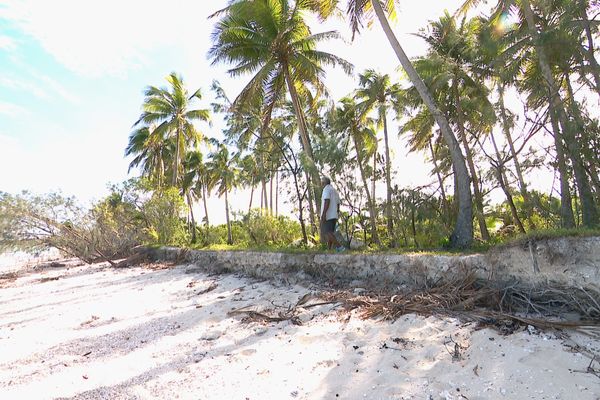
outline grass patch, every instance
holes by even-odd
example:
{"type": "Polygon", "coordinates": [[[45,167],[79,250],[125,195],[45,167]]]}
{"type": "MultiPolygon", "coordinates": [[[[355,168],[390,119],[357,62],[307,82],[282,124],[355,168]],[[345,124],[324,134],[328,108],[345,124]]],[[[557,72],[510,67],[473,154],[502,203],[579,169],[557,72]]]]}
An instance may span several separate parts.
{"type": "MultiPolygon", "coordinates": [[[[514,246],[522,246],[532,241],[573,237],[600,237],[600,229],[562,229],[558,230],[540,230],[502,240],[497,239],[490,242],[474,241],[471,247],[464,249],[453,249],[444,247],[419,249],[409,247],[389,248],[378,246],[373,246],[356,250],[347,250],[341,254],[364,255],[411,255],[409,254],[448,256],[480,254],[491,250],[514,246]]],[[[213,244],[208,246],[196,245],[187,246],[188,249],[214,251],[245,251],[271,253],[300,254],[336,254],[334,250],[327,250],[323,246],[303,247],[297,247],[277,245],[251,246],[244,244],[229,245],[225,244],[213,244]]]]}
{"type": "Polygon", "coordinates": [[[524,245],[531,241],[536,241],[552,239],[567,238],[573,238],[600,237],[600,229],[581,229],[564,229],[542,230],[533,231],[523,235],[523,234],[516,237],[510,238],[495,246],[499,248],[524,245]]]}

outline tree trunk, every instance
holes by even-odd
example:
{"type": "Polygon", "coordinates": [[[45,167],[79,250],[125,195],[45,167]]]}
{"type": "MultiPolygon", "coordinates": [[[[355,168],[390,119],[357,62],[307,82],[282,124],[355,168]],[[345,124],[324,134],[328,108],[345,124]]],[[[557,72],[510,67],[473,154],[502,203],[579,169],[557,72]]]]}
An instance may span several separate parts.
{"type": "Polygon", "coordinates": [[[253,198],[255,187],[252,183],[251,189],[249,205],[248,212],[249,215],[250,213],[252,208],[253,198]]]}
{"type": "Polygon", "coordinates": [[[372,171],[373,169],[371,184],[371,192],[373,200],[373,201],[376,205],[376,178],[377,158],[377,149],[375,149],[373,156],[373,160],[372,171]]]}
{"type": "Polygon", "coordinates": [[[473,185],[476,217],[478,221],[482,239],[485,241],[490,241],[490,236],[487,227],[484,214],[483,197],[479,188],[480,183],[475,165],[473,159],[472,152],[469,145],[464,125],[462,108],[460,100],[460,96],[458,90],[458,84],[455,79],[453,85],[454,99],[456,104],[457,124],[464,149],[468,166],[471,173],[471,178],[473,185]]]}
{"type": "Polygon", "coordinates": [[[414,192],[412,193],[411,194],[411,203],[410,208],[411,206],[411,229],[413,237],[414,244],[416,249],[419,249],[420,246],[417,238],[416,225],[416,214],[415,210],[416,208],[414,192]]]}
{"type": "Polygon", "coordinates": [[[191,225],[192,243],[196,243],[197,239],[196,232],[196,225],[195,218],[193,210],[193,202],[190,194],[189,191],[185,194],[187,199],[190,212],[191,225]]]}
{"type": "Polygon", "coordinates": [[[363,161],[358,144],[357,139],[354,133],[351,134],[357,156],[357,160],[361,177],[361,178],[367,199],[367,202],[369,206],[370,221],[371,227],[372,241],[377,244],[379,244],[379,238],[378,238],[374,204],[369,188],[363,165],[363,161]]]}
{"type": "Polygon", "coordinates": [[[537,229],[533,220],[533,207],[534,205],[523,176],[521,164],[519,162],[510,130],[510,127],[504,101],[504,86],[501,82],[498,87],[500,114],[503,132],[509,146],[511,156],[515,166],[515,170],[519,184],[519,189],[524,201],[524,206],[529,226],[533,230],[537,229]]]}
{"type": "Polygon", "coordinates": [[[225,191],[225,202],[226,214],[227,234],[227,244],[232,246],[233,242],[229,212],[228,191],[226,188],[225,191]]]}
{"type": "Polygon", "coordinates": [[[164,173],[165,173],[164,160],[161,152],[161,156],[159,162],[159,169],[158,184],[158,188],[159,190],[162,189],[163,185],[164,173]]]}
{"type": "Polygon", "coordinates": [[[172,186],[175,187],[177,186],[178,174],[178,170],[180,154],[180,144],[181,136],[179,128],[178,127],[176,134],[176,145],[174,161],[173,170],[172,182],[172,186]]]}
{"type": "MultiPolygon", "coordinates": [[[[307,184],[307,190],[309,210],[309,219],[311,226],[311,231],[314,236],[318,230],[317,227],[317,222],[320,217],[316,215],[315,209],[314,207],[314,203],[318,202],[317,198],[313,203],[313,196],[312,198],[313,193],[310,189],[311,187],[311,183],[309,175],[305,170],[305,177],[307,184]]],[[[320,203],[319,206],[320,209],[320,203]]]]}
{"type": "Polygon", "coordinates": [[[586,53],[590,71],[594,79],[596,93],[600,96],[600,66],[597,61],[594,54],[595,53],[593,35],[589,18],[587,14],[586,4],[585,0],[581,0],[580,5],[582,9],[582,16],[584,24],[585,33],[588,43],[588,47],[586,53]]]}
{"type": "Polygon", "coordinates": [[[504,166],[505,164],[503,160],[497,145],[493,132],[491,132],[490,135],[491,139],[496,155],[497,160],[496,161],[497,165],[494,166],[496,170],[496,175],[501,188],[505,195],[510,208],[512,217],[514,222],[517,225],[519,232],[525,234],[526,232],[520,218],[511,193],[506,176],[504,166]]]}
{"type": "MultiPolygon", "coordinates": [[[[583,132],[581,142],[586,143],[590,143],[591,139],[585,131],[585,122],[578,102],[576,101],[571,81],[571,77],[569,73],[565,73],[565,79],[571,112],[579,129],[583,132]]],[[[586,152],[582,150],[580,154],[582,161],[584,171],[590,178],[590,186],[596,188],[596,192],[600,195],[599,188],[600,188],[598,175],[596,169],[598,165],[596,158],[594,154],[590,154],[589,147],[586,152]]],[[[591,195],[593,200],[593,192],[591,195]]]]}
{"type": "Polygon", "coordinates": [[[445,219],[443,217],[444,225],[448,226],[448,222],[450,221],[451,217],[451,208],[448,202],[444,187],[444,181],[442,177],[438,166],[436,154],[432,144],[432,140],[429,140],[428,145],[429,143],[429,148],[431,153],[432,159],[438,182],[440,186],[440,191],[442,203],[445,215],[445,219]]]}
{"type": "Polygon", "coordinates": [[[298,178],[296,170],[293,170],[292,173],[294,181],[294,185],[296,192],[298,200],[299,220],[301,226],[303,241],[304,244],[308,244],[308,238],[304,219],[303,212],[303,196],[301,193],[299,185],[298,178]]]}
{"type": "MultiPolygon", "coordinates": [[[[312,181],[312,191],[314,195],[314,199],[315,205],[314,209],[317,213],[317,218],[320,218],[320,205],[318,201],[321,196],[321,190],[318,186],[320,182],[320,177],[318,172],[315,167],[314,156],[307,130],[307,126],[298,95],[290,74],[289,67],[288,65],[284,65],[284,73],[286,82],[292,101],[293,108],[296,115],[297,123],[303,148],[311,164],[309,168],[312,181]]],[[[311,191],[311,186],[307,189],[311,191]]]]}
{"type": "Polygon", "coordinates": [[[269,199],[270,197],[269,204],[269,215],[273,216],[273,208],[274,210],[273,201],[273,176],[272,172],[270,177],[269,184],[269,199]]]}
{"type": "Polygon", "coordinates": [[[452,131],[447,120],[435,103],[428,89],[412,65],[394,34],[389,24],[379,1],[370,0],[378,20],[386,35],[403,68],[441,130],[443,137],[449,149],[451,156],[457,183],[455,190],[459,208],[455,227],[450,239],[452,247],[467,247],[472,243],[473,237],[472,214],[472,201],[468,171],[456,137],[452,131]]]}
{"type": "Polygon", "coordinates": [[[560,210],[561,222],[561,227],[569,229],[575,227],[575,221],[572,206],[572,201],[568,177],[568,171],[564,154],[564,148],[560,136],[560,132],[559,125],[556,119],[555,113],[550,109],[549,111],[551,123],[553,130],[553,135],[557,157],[557,162],[561,191],[561,206],[560,210]]]}
{"type": "Polygon", "coordinates": [[[276,180],[275,199],[275,216],[277,217],[279,216],[278,212],[279,194],[279,171],[277,171],[276,174],[276,180]]]}
{"type": "Polygon", "coordinates": [[[202,196],[203,200],[203,204],[205,213],[205,219],[207,227],[208,229],[209,223],[209,218],[207,206],[207,197],[206,186],[204,185],[202,185],[202,190],[203,194],[202,196]]]}
{"type": "Polygon", "coordinates": [[[391,172],[391,166],[389,146],[388,130],[387,121],[387,116],[385,110],[383,110],[382,115],[384,130],[385,159],[385,168],[386,190],[386,214],[388,235],[390,239],[392,247],[396,247],[396,239],[394,235],[393,227],[392,206],[391,172]]]}
{"type": "Polygon", "coordinates": [[[263,176],[261,180],[261,216],[263,211],[266,211],[267,216],[268,214],[268,200],[266,188],[266,181],[263,176]]]}
{"type": "Polygon", "coordinates": [[[567,147],[572,162],[576,185],[578,190],[581,203],[582,217],[583,225],[589,228],[592,228],[598,225],[598,216],[592,193],[590,189],[589,183],[581,157],[581,150],[571,123],[568,118],[560,94],[558,86],[556,83],[544,50],[540,44],[539,35],[535,26],[534,15],[529,0],[522,0],[523,9],[530,34],[534,42],[540,68],[546,84],[549,90],[550,100],[550,107],[556,112],[559,123],[562,129],[562,137],[567,147]]]}

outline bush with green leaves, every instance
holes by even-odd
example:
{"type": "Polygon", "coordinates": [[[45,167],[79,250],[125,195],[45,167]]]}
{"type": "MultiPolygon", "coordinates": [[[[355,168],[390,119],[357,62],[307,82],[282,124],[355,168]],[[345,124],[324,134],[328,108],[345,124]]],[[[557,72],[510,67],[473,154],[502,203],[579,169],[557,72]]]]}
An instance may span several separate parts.
{"type": "Polygon", "coordinates": [[[152,244],[182,246],[189,243],[189,233],[186,227],[185,216],[187,212],[187,206],[176,188],[168,188],[154,191],[151,196],[142,206],[140,210],[147,224],[147,230],[152,244]]]}
{"type": "Polygon", "coordinates": [[[299,223],[285,216],[276,216],[262,214],[257,210],[252,210],[242,218],[242,225],[247,232],[250,239],[250,245],[258,246],[285,245],[289,245],[295,240],[302,237],[301,227],[299,223]]]}
{"type": "Polygon", "coordinates": [[[24,192],[18,195],[0,193],[0,250],[15,249],[38,251],[47,248],[56,248],[68,255],[75,256],[89,263],[101,260],[110,262],[114,259],[128,254],[131,249],[143,240],[142,224],[133,220],[134,214],[112,199],[106,199],[89,210],[78,205],[74,198],[55,193],[39,195],[24,192]]]}
{"type": "Polygon", "coordinates": [[[129,255],[136,246],[143,244],[151,244],[185,246],[190,242],[185,219],[187,207],[178,190],[174,188],[150,191],[143,181],[132,180],[111,187],[111,194],[88,209],[79,205],[74,198],[55,193],[43,195],[36,195],[26,192],[16,195],[0,192],[0,251],[16,249],[29,250],[38,250],[50,247],[56,248],[69,255],[78,257],[86,262],[109,261],[129,255]]]}

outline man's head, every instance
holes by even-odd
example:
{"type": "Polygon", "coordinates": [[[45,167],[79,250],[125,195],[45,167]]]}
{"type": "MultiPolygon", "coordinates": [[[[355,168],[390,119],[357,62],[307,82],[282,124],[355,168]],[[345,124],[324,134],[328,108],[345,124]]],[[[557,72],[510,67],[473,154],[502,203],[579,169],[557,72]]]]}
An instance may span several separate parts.
{"type": "Polygon", "coordinates": [[[321,182],[322,186],[325,186],[331,183],[331,181],[328,177],[324,176],[321,178],[321,182]]]}

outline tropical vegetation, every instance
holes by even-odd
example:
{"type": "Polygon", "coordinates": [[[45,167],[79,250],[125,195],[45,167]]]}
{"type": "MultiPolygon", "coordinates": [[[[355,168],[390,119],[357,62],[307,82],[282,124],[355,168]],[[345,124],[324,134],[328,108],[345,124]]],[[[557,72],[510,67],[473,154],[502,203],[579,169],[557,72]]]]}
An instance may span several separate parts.
{"type": "MultiPolygon", "coordinates": [[[[219,82],[208,82],[211,103],[206,103],[200,88],[189,88],[176,72],[167,77],[168,87],[147,86],[140,116],[134,122],[125,153],[130,160],[130,170],[140,173],[134,190],[113,189],[111,196],[95,206],[93,222],[107,230],[128,209],[135,217],[129,226],[136,242],[198,246],[308,246],[319,242],[320,174],[329,174],[341,197],[340,232],[344,240],[379,249],[465,248],[547,230],[600,229],[600,123],[595,111],[600,100],[600,67],[595,56],[600,4],[592,0],[531,0],[465,1],[462,7],[430,22],[416,33],[428,47],[424,55],[409,59],[392,27],[399,6],[395,0],[230,0],[226,7],[213,13],[212,46],[206,57],[214,64],[227,65],[230,77],[250,79],[237,93],[227,93],[219,82]],[[355,87],[339,100],[330,97],[324,79],[325,73],[354,74],[353,66],[339,56],[322,50],[323,43],[341,38],[338,32],[316,30],[309,22],[341,16],[349,21],[353,37],[376,21],[390,43],[389,57],[397,57],[400,74],[383,73],[374,67],[356,73],[355,87]],[[414,186],[400,187],[396,179],[399,173],[397,159],[408,152],[419,155],[430,170],[430,179],[414,186]],[[223,199],[225,225],[211,225],[210,221],[219,218],[206,202],[211,196],[223,199]],[[552,173],[556,183],[547,191],[533,189],[538,175],[552,173]],[[239,204],[237,194],[249,192],[249,204],[239,204]],[[224,121],[218,132],[207,122],[212,119],[224,121]],[[201,210],[202,219],[193,210],[201,210]]],[[[0,205],[17,211],[21,203],[42,204],[41,198],[3,196],[0,205]]]]}

